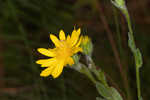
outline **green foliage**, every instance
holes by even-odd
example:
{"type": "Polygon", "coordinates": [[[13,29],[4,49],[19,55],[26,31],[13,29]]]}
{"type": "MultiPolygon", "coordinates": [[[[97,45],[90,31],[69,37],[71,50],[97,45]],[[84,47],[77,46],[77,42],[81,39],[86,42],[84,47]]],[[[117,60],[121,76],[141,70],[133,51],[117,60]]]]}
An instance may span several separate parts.
{"type": "Polygon", "coordinates": [[[96,97],[96,100],[105,100],[105,99],[98,97],[96,97]]]}
{"type": "Polygon", "coordinates": [[[123,100],[123,99],[116,89],[112,87],[107,87],[105,86],[99,82],[97,82],[96,85],[96,87],[100,95],[107,100],[123,100]]]}
{"type": "Polygon", "coordinates": [[[109,87],[104,86],[104,85],[98,82],[96,83],[96,87],[100,95],[102,95],[102,97],[103,97],[107,100],[111,100],[112,98],[112,94],[110,92],[109,87]]]}
{"type": "Polygon", "coordinates": [[[115,0],[115,2],[112,1],[112,2],[115,6],[119,8],[124,15],[128,24],[128,30],[129,28],[128,37],[129,37],[128,41],[128,45],[130,48],[134,56],[136,67],[136,76],[137,90],[138,100],[141,100],[142,96],[141,95],[140,80],[139,69],[142,65],[143,64],[142,55],[139,49],[137,47],[136,49],[136,44],[135,44],[133,32],[132,27],[131,20],[129,14],[129,13],[124,2],[126,1],[123,0],[115,0]]]}
{"type": "Polygon", "coordinates": [[[136,67],[139,68],[141,67],[143,63],[142,58],[142,57],[141,53],[139,49],[135,47],[134,41],[132,36],[133,35],[129,33],[128,35],[129,37],[128,44],[132,51],[134,55],[136,67]]]}
{"type": "MultiPolygon", "coordinates": [[[[79,62],[75,64],[77,65],[73,66],[73,69],[77,70],[78,72],[82,73],[88,77],[96,86],[97,90],[102,97],[107,100],[123,100],[123,99],[116,89],[112,87],[109,87],[108,83],[107,85],[107,81],[106,79],[103,71],[99,69],[100,70],[96,69],[96,66],[93,61],[91,57],[87,55],[85,55],[86,57],[86,61],[88,66],[85,65],[79,62]],[[94,75],[92,73],[93,71],[94,75]],[[95,75],[96,77],[93,76],[95,75]]],[[[99,99],[101,98],[97,98],[95,99],[99,99]]]]}

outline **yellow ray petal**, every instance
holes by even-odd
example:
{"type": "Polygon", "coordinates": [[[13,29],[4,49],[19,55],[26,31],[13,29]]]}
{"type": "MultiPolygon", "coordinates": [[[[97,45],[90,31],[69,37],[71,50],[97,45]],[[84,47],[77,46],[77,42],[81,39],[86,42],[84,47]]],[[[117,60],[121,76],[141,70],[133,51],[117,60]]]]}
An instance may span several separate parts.
{"type": "Polygon", "coordinates": [[[55,53],[47,49],[43,48],[38,48],[37,51],[44,55],[48,56],[49,57],[54,57],[55,55],[55,53]]]}
{"type": "Polygon", "coordinates": [[[47,63],[49,60],[50,59],[43,59],[41,60],[37,60],[36,63],[39,64],[47,63]]]}
{"type": "Polygon", "coordinates": [[[54,48],[52,49],[50,48],[47,49],[51,52],[54,52],[58,49],[54,48]]]}
{"type": "Polygon", "coordinates": [[[71,37],[71,41],[73,47],[77,42],[81,31],[80,28],[76,31],[77,30],[73,30],[71,37]]]}
{"type": "Polygon", "coordinates": [[[52,66],[56,64],[58,62],[56,60],[52,60],[46,63],[44,63],[40,66],[43,67],[52,66]]]}
{"type": "Polygon", "coordinates": [[[78,52],[82,52],[83,51],[81,47],[75,47],[77,48],[73,48],[73,52],[74,54],[78,52]]]}
{"type": "Polygon", "coordinates": [[[67,38],[67,42],[70,42],[70,35],[68,35],[67,38]]]}
{"type": "Polygon", "coordinates": [[[81,43],[83,36],[81,36],[79,40],[75,46],[75,47],[79,47],[81,43]]]}
{"type": "Polygon", "coordinates": [[[52,72],[52,74],[53,78],[57,78],[62,72],[64,64],[64,62],[60,61],[62,62],[57,63],[59,64],[57,65],[56,66],[52,72]]]}
{"type": "Polygon", "coordinates": [[[55,66],[51,66],[47,68],[41,72],[40,76],[45,77],[49,76],[51,73],[54,67],[55,66]]]}
{"type": "Polygon", "coordinates": [[[45,67],[54,65],[55,63],[56,65],[56,59],[54,58],[50,58],[52,59],[43,59],[36,61],[37,64],[41,64],[41,67],[45,67]]]}
{"type": "Polygon", "coordinates": [[[50,37],[52,41],[55,45],[56,47],[60,47],[61,44],[57,37],[54,35],[50,34],[50,37]]]}
{"type": "Polygon", "coordinates": [[[74,64],[74,59],[73,61],[72,57],[69,57],[67,60],[67,62],[70,66],[74,64]]]}
{"type": "Polygon", "coordinates": [[[66,39],[65,34],[63,30],[60,30],[59,36],[60,40],[65,40],[66,39]]]}

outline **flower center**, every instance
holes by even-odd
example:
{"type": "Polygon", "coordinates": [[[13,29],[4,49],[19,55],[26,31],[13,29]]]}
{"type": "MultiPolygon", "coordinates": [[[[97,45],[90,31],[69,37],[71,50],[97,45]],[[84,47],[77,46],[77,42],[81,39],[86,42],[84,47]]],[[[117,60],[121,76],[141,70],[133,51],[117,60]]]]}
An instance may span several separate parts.
{"type": "Polygon", "coordinates": [[[61,47],[57,47],[57,58],[60,59],[65,59],[70,56],[72,56],[73,52],[72,54],[72,47],[65,41],[61,41],[61,47]]]}

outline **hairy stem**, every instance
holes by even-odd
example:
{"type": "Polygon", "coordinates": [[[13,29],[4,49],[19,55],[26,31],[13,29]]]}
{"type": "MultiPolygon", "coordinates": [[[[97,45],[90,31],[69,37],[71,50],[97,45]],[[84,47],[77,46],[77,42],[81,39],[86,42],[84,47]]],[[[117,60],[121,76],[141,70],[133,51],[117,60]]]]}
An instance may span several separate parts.
{"type": "MultiPolygon", "coordinates": [[[[132,27],[132,26],[129,14],[127,10],[128,9],[124,10],[123,11],[123,12],[126,18],[128,25],[130,37],[130,40],[132,40],[132,47],[130,47],[132,52],[133,52],[133,53],[135,57],[135,63],[138,63],[136,60],[136,56],[137,54],[136,50],[137,50],[135,43],[134,38],[132,27]]],[[[139,68],[140,67],[142,66],[139,66],[136,64],[136,78],[137,88],[138,100],[141,100],[141,92],[140,81],[139,68]]],[[[141,62],[142,62],[142,61],[141,60],[141,62]]]]}

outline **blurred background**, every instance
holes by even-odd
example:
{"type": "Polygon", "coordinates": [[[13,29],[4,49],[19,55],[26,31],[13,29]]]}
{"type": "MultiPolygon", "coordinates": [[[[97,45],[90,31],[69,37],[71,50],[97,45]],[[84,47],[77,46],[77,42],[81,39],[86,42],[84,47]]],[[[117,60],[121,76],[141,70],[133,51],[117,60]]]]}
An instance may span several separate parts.
{"type": "MultiPolygon", "coordinates": [[[[43,55],[39,54],[36,49],[40,47],[49,48],[53,46],[53,45],[49,38],[49,34],[52,33],[58,35],[60,29],[64,29],[66,34],[70,34],[75,26],[77,27],[81,27],[82,31],[82,34],[87,35],[92,39],[94,46],[93,58],[97,66],[103,70],[107,75],[107,79],[110,85],[116,88],[122,95],[126,95],[125,90],[125,86],[129,85],[130,94],[133,100],[137,100],[136,95],[136,85],[135,68],[134,59],[128,47],[128,35],[127,37],[128,29],[127,24],[124,17],[119,10],[114,7],[109,0],[0,0],[0,100],[94,100],[98,95],[97,91],[93,83],[84,75],[69,68],[64,68],[63,72],[59,78],[55,79],[51,77],[44,78],[40,77],[41,70],[40,65],[34,64],[37,59],[43,58],[43,55]],[[127,81],[122,81],[127,78],[127,81]],[[120,73],[124,73],[123,75],[120,73]]],[[[150,14],[149,10],[150,8],[150,0],[126,0],[127,7],[131,16],[136,44],[141,51],[143,55],[144,63],[140,70],[141,80],[141,85],[143,100],[149,100],[150,96],[150,80],[149,76],[150,68],[150,14]]]]}

